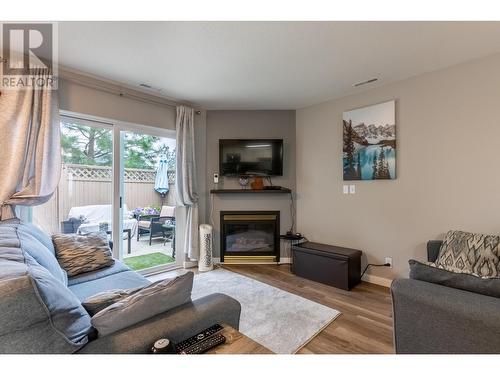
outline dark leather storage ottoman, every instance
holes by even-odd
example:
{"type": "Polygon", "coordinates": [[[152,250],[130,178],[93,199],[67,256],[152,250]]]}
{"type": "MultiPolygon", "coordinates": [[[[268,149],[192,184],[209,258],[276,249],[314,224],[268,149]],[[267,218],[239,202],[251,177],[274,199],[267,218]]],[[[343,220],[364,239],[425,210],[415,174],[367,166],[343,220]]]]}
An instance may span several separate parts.
{"type": "Polygon", "coordinates": [[[292,246],[292,272],[298,276],[329,285],[346,290],[349,290],[360,282],[361,272],[361,259],[362,251],[358,250],[329,245],[311,242],[306,242],[292,246]]]}

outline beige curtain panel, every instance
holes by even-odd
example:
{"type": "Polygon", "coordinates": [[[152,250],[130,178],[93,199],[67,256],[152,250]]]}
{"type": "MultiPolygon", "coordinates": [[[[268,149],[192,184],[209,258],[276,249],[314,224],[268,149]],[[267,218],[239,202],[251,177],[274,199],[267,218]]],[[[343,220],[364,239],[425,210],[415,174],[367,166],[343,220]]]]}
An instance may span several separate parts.
{"type": "Polygon", "coordinates": [[[178,106],[176,114],[176,185],[177,201],[178,205],[186,207],[186,215],[185,252],[189,260],[198,260],[199,256],[198,237],[198,226],[199,222],[198,215],[198,198],[196,174],[194,130],[194,109],[183,106],[178,106]]]}
{"type": "MultiPolygon", "coordinates": [[[[59,117],[57,92],[49,89],[39,89],[28,88],[20,90],[2,90],[0,97],[0,198],[1,205],[0,219],[4,220],[15,217],[14,205],[37,205],[42,204],[49,200],[58,185],[60,174],[61,163],[59,117]]],[[[36,76],[48,75],[41,73],[36,76]]]]}

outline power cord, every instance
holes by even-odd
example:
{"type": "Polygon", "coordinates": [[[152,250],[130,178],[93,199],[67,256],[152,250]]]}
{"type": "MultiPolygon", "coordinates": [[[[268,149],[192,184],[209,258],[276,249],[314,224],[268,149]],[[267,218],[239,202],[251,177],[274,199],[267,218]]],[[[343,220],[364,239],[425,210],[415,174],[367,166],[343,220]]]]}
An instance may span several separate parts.
{"type": "Polygon", "coordinates": [[[390,267],[390,263],[385,263],[383,264],[367,264],[364,270],[361,275],[361,279],[365,273],[370,266],[377,267],[390,267]]]}

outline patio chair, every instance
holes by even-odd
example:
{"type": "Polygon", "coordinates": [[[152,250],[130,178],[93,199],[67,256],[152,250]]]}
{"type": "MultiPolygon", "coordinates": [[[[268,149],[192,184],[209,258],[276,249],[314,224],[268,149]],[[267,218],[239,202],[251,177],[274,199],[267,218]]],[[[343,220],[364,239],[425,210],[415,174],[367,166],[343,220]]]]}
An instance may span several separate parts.
{"type": "Polygon", "coordinates": [[[149,245],[151,246],[153,238],[163,238],[168,237],[173,239],[174,235],[171,234],[176,229],[169,229],[162,226],[166,223],[169,223],[170,225],[175,226],[175,206],[163,206],[161,210],[159,215],[141,215],[137,216],[138,224],[137,241],[139,241],[141,235],[149,234],[149,245]]]}

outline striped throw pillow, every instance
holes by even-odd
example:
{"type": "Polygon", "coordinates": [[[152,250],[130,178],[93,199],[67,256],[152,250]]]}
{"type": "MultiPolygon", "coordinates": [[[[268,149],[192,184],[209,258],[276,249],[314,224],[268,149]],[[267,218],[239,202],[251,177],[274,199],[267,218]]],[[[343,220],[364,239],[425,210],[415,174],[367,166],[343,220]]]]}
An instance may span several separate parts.
{"type": "Polygon", "coordinates": [[[99,232],[86,235],[68,234],[57,234],[52,236],[53,241],[57,258],[60,265],[67,273],[69,277],[111,266],[115,263],[109,245],[107,236],[105,232],[99,232]]]}

